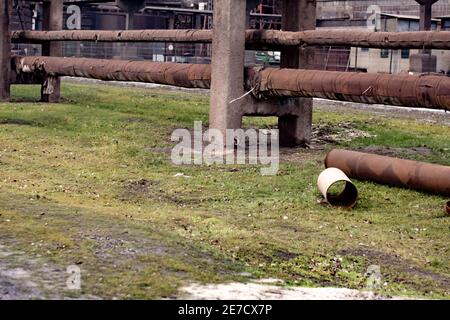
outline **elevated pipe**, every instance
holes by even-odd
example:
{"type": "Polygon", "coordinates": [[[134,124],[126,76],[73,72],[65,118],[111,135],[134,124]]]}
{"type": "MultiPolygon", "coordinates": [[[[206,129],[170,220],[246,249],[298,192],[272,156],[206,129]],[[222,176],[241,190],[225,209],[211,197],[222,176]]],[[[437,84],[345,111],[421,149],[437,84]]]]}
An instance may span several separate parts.
{"type": "Polygon", "coordinates": [[[342,170],[348,177],[360,180],[365,180],[398,187],[413,189],[446,196],[450,196],[450,167],[446,166],[414,161],[352,151],[334,149],[328,153],[325,160],[325,168],[333,167],[342,170]]]}
{"type": "Polygon", "coordinates": [[[211,76],[211,70],[209,65],[193,64],[184,64],[160,62],[154,62],[119,60],[93,59],[81,58],[39,57],[30,57],[16,57],[14,62],[17,75],[33,73],[39,75],[66,76],[90,78],[108,81],[121,81],[142,82],[193,88],[210,88],[211,76]]]}
{"type": "MultiPolygon", "coordinates": [[[[277,47],[282,46],[347,46],[370,48],[409,49],[450,49],[450,33],[439,31],[397,32],[374,32],[363,30],[353,30],[349,32],[345,30],[314,30],[295,32],[272,30],[246,30],[246,43],[253,46],[262,45],[277,47]]],[[[12,41],[18,43],[26,42],[37,43],[49,41],[87,41],[110,42],[179,42],[208,43],[212,42],[212,30],[193,30],[141,30],[117,31],[83,30],[43,31],[13,31],[11,35],[12,41]]]]}
{"type": "Polygon", "coordinates": [[[417,76],[406,74],[399,75],[346,72],[268,68],[258,71],[251,67],[246,73],[252,73],[247,76],[249,88],[254,88],[253,92],[258,98],[275,97],[310,97],[370,104],[380,104],[450,110],[450,77],[435,75],[421,75],[417,76]]]}
{"type": "MultiPolygon", "coordinates": [[[[247,89],[251,89],[256,99],[262,99],[270,97],[307,97],[364,103],[370,103],[450,110],[450,77],[427,75],[421,76],[353,73],[295,69],[283,69],[248,67],[245,72],[245,82],[247,89]]],[[[160,62],[91,59],[81,58],[37,57],[28,56],[14,58],[17,74],[35,73],[53,76],[67,76],[91,78],[109,81],[130,81],[154,83],[193,88],[210,88],[211,82],[211,65],[183,64],[160,62]]]]}

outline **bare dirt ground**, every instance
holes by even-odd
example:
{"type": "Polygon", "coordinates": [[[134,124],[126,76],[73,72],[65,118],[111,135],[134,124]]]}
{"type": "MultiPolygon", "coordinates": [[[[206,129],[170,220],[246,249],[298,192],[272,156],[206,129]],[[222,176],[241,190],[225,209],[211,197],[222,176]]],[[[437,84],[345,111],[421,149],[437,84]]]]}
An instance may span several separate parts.
{"type": "MultiPolygon", "coordinates": [[[[0,245],[0,300],[48,299],[62,299],[67,297],[62,293],[68,290],[64,286],[69,275],[64,268],[54,265],[48,264],[38,257],[31,258],[25,252],[9,250],[5,245],[0,245]]],[[[82,295],[78,299],[96,299],[96,297],[89,295],[82,295]]]]}
{"type": "Polygon", "coordinates": [[[315,288],[293,287],[285,287],[273,284],[274,283],[282,284],[275,279],[264,279],[260,281],[248,283],[232,283],[213,285],[202,285],[194,284],[184,287],[180,290],[186,299],[201,300],[231,300],[235,299],[244,300],[382,300],[393,299],[398,300],[404,298],[398,297],[390,297],[382,296],[370,291],[361,291],[344,288],[315,288]]]}

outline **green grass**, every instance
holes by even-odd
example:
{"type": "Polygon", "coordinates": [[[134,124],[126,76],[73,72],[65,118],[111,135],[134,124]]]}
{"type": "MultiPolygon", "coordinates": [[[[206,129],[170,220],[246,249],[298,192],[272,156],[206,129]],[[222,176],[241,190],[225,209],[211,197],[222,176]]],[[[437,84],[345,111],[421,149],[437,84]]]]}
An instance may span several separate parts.
{"type": "MultiPolygon", "coordinates": [[[[450,218],[443,213],[444,198],[413,191],[356,181],[360,196],[358,205],[351,211],[320,205],[316,182],[326,151],[334,147],[357,149],[366,146],[409,148],[426,146],[432,153],[425,155],[404,153],[404,157],[450,165],[450,127],[405,119],[378,117],[370,113],[314,111],[314,123],[329,125],[339,131],[338,124],[345,122],[372,135],[336,145],[329,144],[321,151],[296,150],[298,157],[283,163],[277,176],[261,177],[258,166],[174,166],[167,154],[153,149],[173,146],[169,136],[175,128],[193,128],[194,121],[208,122],[208,96],[170,91],[63,83],[62,91],[63,101],[59,104],[37,104],[39,88],[32,86],[13,86],[13,103],[0,105],[0,241],[9,247],[63,268],[71,264],[79,264],[82,270],[83,291],[60,293],[72,296],[88,294],[105,298],[149,298],[176,297],[178,287],[192,282],[217,283],[230,280],[245,281],[247,272],[254,278],[277,277],[292,285],[337,286],[364,289],[368,265],[380,265],[383,279],[382,293],[437,298],[450,298],[450,218]],[[174,178],[179,171],[192,178],[174,178]]],[[[245,119],[245,126],[271,127],[276,123],[274,118],[245,119]]]]}

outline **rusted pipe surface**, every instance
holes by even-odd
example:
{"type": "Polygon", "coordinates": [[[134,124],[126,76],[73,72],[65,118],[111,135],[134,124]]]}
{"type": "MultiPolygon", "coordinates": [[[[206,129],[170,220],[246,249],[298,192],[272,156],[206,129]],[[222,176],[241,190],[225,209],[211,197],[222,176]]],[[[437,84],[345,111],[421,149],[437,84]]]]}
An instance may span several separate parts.
{"type": "Polygon", "coordinates": [[[153,83],[183,87],[194,88],[210,88],[210,66],[206,65],[135,61],[76,58],[42,57],[19,57],[15,59],[17,73],[41,73],[53,76],[65,76],[82,77],[110,81],[128,81],[153,83]]]}
{"type": "Polygon", "coordinates": [[[446,166],[389,157],[344,150],[335,149],[328,153],[325,160],[325,167],[335,167],[341,169],[348,177],[362,180],[366,180],[398,187],[408,188],[442,195],[446,196],[450,196],[450,167],[446,166]]]}
{"type": "Polygon", "coordinates": [[[433,31],[405,32],[375,32],[364,30],[334,30],[319,30],[297,32],[290,32],[274,30],[266,30],[262,31],[258,30],[251,31],[247,31],[247,43],[259,43],[276,45],[299,46],[346,46],[370,48],[384,48],[399,49],[403,48],[420,49],[425,48],[446,49],[450,49],[450,36],[447,32],[433,31]]]}
{"type": "Polygon", "coordinates": [[[120,30],[116,31],[104,30],[72,30],[50,31],[32,31],[28,30],[14,31],[10,34],[14,42],[34,42],[57,41],[85,41],[108,42],[189,42],[206,43],[211,42],[212,33],[208,30],[195,30],[190,30],[120,30]]]}
{"type": "MultiPolygon", "coordinates": [[[[417,49],[429,48],[438,49],[450,49],[450,32],[440,31],[394,32],[374,32],[363,30],[353,30],[349,32],[345,30],[314,30],[295,32],[272,30],[246,30],[246,43],[251,44],[256,44],[278,46],[347,46],[373,48],[381,48],[400,49],[404,48],[417,49]]],[[[52,31],[12,31],[11,36],[13,42],[72,41],[124,42],[185,42],[208,43],[212,42],[212,30],[203,30],[187,29],[185,30],[120,30],[116,31],[98,30],[74,30],[52,31]]]]}
{"type": "Polygon", "coordinates": [[[433,75],[414,76],[409,74],[403,75],[377,74],[309,70],[279,69],[269,68],[258,71],[249,71],[255,74],[247,76],[255,81],[249,85],[255,87],[254,94],[258,97],[272,97],[276,96],[299,97],[311,97],[371,104],[383,104],[413,107],[419,107],[450,110],[450,78],[445,76],[433,75]]]}
{"type": "MultiPolygon", "coordinates": [[[[450,110],[450,78],[443,76],[384,75],[376,74],[323,71],[294,69],[263,69],[249,66],[246,70],[246,86],[258,100],[269,97],[311,97],[362,103],[371,103],[450,110]]],[[[79,58],[35,57],[28,56],[15,58],[16,70],[17,74],[24,73],[44,73],[54,76],[68,76],[92,78],[109,81],[130,81],[154,83],[193,88],[210,88],[211,82],[211,66],[207,65],[141,61],[113,60],[79,58]]]]}

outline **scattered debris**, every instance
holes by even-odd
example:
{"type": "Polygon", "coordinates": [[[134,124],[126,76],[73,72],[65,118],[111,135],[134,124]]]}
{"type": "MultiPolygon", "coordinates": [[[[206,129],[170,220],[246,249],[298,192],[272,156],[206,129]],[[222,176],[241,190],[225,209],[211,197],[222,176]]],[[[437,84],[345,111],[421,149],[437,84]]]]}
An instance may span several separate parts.
{"type": "Polygon", "coordinates": [[[177,173],[172,177],[178,177],[191,178],[191,176],[188,176],[183,173],[177,173]]]}
{"type": "Polygon", "coordinates": [[[356,128],[356,124],[352,122],[343,122],[334,124],[328,123],[313,124],[312,132],[311,145],[338,144],[344,142],[349,142],[357,138],[370,138],[376,136],[356,128]]]}

